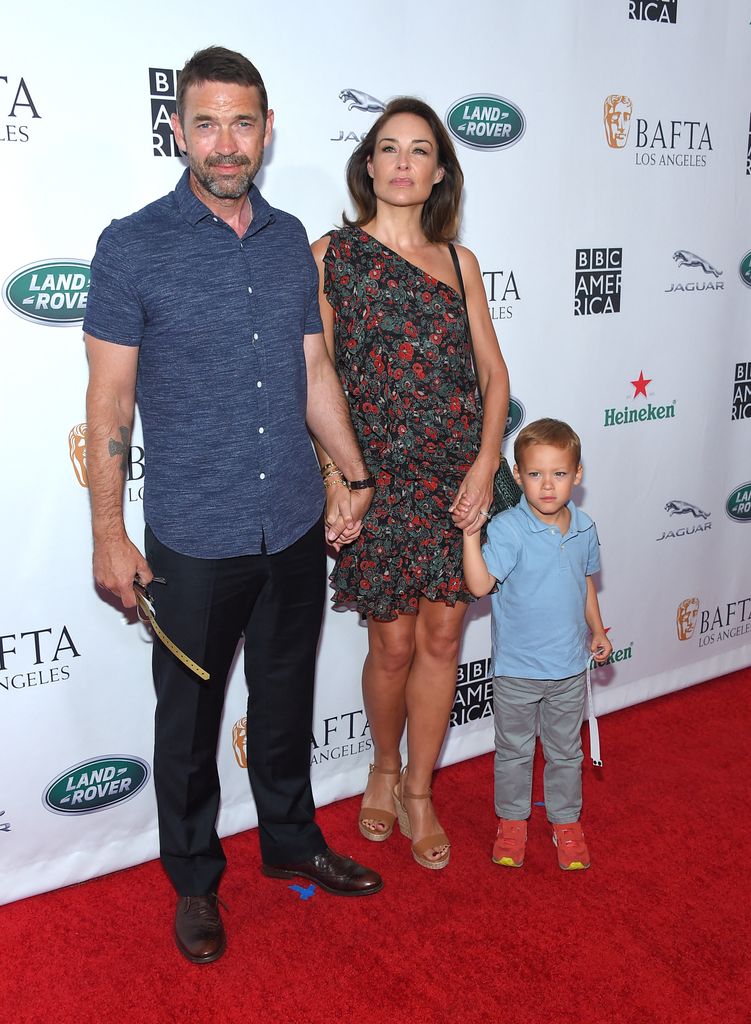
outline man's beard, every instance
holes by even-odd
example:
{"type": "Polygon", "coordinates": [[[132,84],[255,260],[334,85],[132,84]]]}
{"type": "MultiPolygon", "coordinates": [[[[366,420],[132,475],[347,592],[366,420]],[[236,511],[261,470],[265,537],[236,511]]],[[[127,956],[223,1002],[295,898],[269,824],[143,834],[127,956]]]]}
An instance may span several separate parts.
{"type": "Polygon", "coordinates": [[[262,157],[255,163],[245,156],[235,155],[226,157],[214,157],[200,163],[191,159],[190,164],[191,170],[196,179],[204,189],[216,198],[237,199],[245,195],[249,190],[253,180],[261,165],[262,157]],[[214,173],[212,168],[220,165],[225,166],[235,166],[241,169],[237,176],[230,178],[214,173]]]}

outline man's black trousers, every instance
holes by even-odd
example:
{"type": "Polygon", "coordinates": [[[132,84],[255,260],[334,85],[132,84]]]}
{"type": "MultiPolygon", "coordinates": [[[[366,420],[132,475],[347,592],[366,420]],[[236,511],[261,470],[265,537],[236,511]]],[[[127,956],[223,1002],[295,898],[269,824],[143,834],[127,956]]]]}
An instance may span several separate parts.
{"type": "Polygon", "coordinates": [[[155,638],[153,668],[156,696],[154,773],[162,862],[179,895],[203,895],[216,891],[226,861],[215,827],[220,795],[216,754],[227,676],[243,634],[245,671],[249,692],[247,714],[247,757],[249,778],[258,813],[261,854],[265,864],[297,863],[324,851],[326,844],[314,820],[315,809],[310,782],[310,749],[316,649],[321,623],[325,586],[325,557],[322,521],[284,551],[219,559],[200,559],[180,554],[162,545],[146,526],[146,556],[154,575],[167,581],[150,585],[158,624],[180,648],[211,674],[208,682],[201,681],[155,638]]]}

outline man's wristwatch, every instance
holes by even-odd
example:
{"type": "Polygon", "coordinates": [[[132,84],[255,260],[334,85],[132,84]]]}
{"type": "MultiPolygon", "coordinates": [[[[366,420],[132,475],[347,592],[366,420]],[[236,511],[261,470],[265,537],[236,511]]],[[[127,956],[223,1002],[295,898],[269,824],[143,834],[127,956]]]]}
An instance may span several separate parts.
{"type": "Polygon", "coordinates": [[[376,481],[374,476],[372,475],[362,480],[348,481],[347,482],[348,489],[355,490],[371,488],[376,488],[376,481]]]}

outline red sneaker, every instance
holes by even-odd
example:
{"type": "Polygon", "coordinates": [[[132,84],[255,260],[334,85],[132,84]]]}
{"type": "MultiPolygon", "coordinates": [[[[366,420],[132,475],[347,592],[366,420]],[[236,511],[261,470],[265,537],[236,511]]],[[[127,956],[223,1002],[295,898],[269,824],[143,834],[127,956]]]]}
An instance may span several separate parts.
{"type": "Polygon", "coordinates": [[[494,863],[509,867],[519,868],[524,864],[525,849],[527,837],[527,822],[523,820],[515,820],[499,818],[496,839],[493,847],[492,858],[494,863]]]}
{"type": "Polygon", "coordinates": [[[584,840],[584,835],[580,823],[578,821],[567,824],[553,824],[553,843],[557,848],[559,868],[567,871],[588,869],[590,865],[590,858],[588,849],[584,840]]]}

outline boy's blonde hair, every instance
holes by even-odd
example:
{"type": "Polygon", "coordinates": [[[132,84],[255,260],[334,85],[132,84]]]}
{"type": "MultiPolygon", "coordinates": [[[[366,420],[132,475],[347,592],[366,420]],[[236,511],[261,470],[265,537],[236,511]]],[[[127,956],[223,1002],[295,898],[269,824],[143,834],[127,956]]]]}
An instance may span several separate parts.
{"type": "Polygon", "coordinates": [[[567,423],[556,419],[548,418],[543,418],[529,424],[521,430],[516,439],[514,446],[514,452],[515,462],[519,465],[524,452],[533,445],[548,445],[570,451],[574,459],[574,464],[578,467],[581,457],[581,442],[579,437],[567,423]]]}

